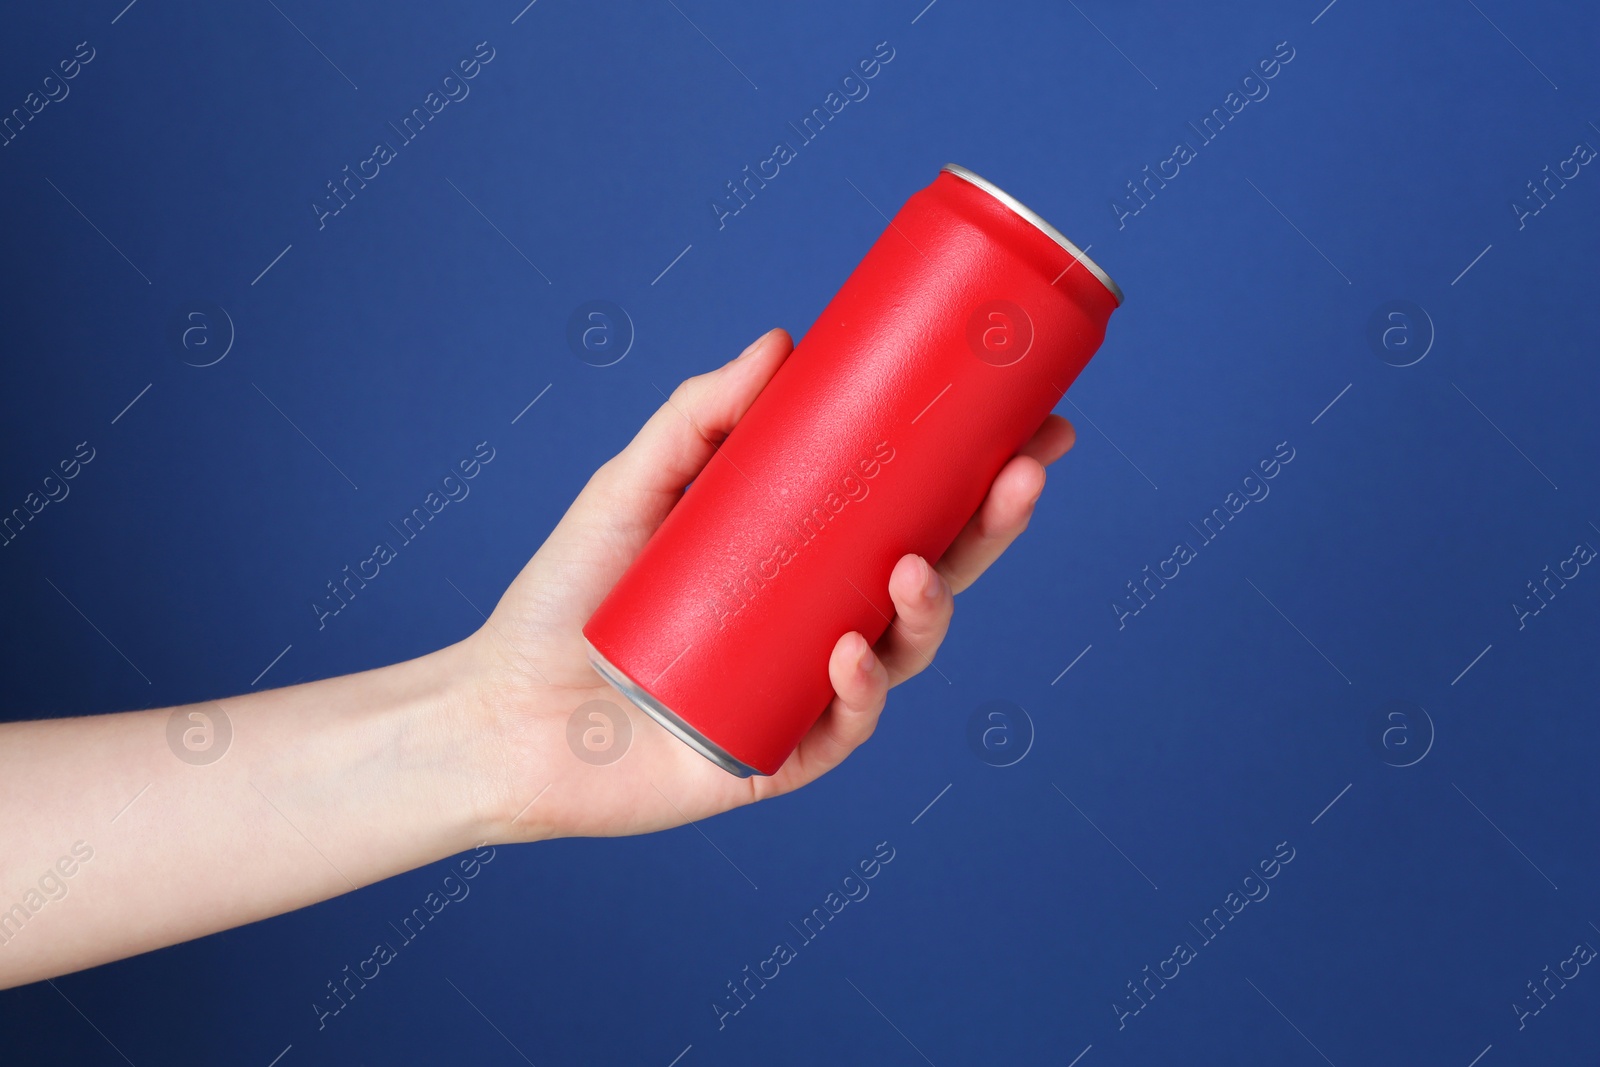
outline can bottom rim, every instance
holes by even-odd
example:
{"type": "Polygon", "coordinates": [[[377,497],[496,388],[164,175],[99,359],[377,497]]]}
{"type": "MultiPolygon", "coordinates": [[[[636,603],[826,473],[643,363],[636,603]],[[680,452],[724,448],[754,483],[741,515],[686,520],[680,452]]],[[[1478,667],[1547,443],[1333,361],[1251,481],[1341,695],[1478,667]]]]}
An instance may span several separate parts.
{"type": "Polygon", "coordinates": [[[743,778],[761,775],[761,772],[734,757],[645,690],[625,673],[607,660],[585,636],[588,657],[590,664],[612,687],[692,749],[728,773],[743,778]]]}

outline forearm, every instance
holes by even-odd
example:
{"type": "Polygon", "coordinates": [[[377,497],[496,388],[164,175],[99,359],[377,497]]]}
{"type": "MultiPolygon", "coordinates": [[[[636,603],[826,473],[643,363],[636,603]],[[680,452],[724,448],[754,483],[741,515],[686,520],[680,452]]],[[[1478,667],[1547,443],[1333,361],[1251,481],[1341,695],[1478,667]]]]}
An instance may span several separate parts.
{"type": "Polygon", "coordinates": [[[0,725],[0,986],[9,986],[105,962],[302,907],[472,847],[493,835],[494,755],[487,752],[462,644],[425,657],[374,671],[179,708],[208,716],[220,746],[219,709],[232,728],[225,753],[212,763],[186,762],[169,745],[170,709],[0,725]]]}
{"type": "Polygon", "coordinates": [[[947,631],[955,592],[971,584],[1026,526],[1049,464],[1073,443],[1071,424],[1053,415],[996,477],[981,507],[936,565],[906,554],[887,580],[895,619],[874,647],[855,631],[839,636],[826,665],[835,695],[777,775],[751,780],[729,775],[635,711],[589,665],[581,629],[787,356],[793,344],[775,329],[719,369],[683,382],[620,454],[600,467],[474,636],[436,653],[375,671],[176,709],[0,725],[0,988],[65,973],[303,907],[478,845],[573,836],[612,836],[660,831],[798,788],[830,770],[872,734],[890,687],[924,669],[947,631]],[[176,713],[178,735],[226,715],[232,734],[220,759],[202,760],[168,737],[176,713]],[[621,747],[598,759],[572,731],[597,715],[621,725],[621,747]]]}

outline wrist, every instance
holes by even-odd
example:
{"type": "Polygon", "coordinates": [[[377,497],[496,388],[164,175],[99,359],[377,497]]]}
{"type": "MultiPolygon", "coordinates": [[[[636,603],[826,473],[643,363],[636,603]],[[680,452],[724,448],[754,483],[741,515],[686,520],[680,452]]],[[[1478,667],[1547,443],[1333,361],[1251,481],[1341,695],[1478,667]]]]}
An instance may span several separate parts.
{"type": "Polygon", "coordinates": [[[486,627],[457,643],[411,662],[425,667],[422,685],[430,694],[432,743],[451,754],[440,782],[441,810],[454,811],[453,822],[470,828],[464,848],[534,841],[563,836],[559,827],[545,819],[536,800],[552,781],[551,746],[563,743],[559,737],[546,737],[551,687],[509,664],[501,649],[505,643],[486,627]]]}
{"type": "Polygon", "coordinates": [[[389,768],[399,791],[408,794],[407,816],[442,858],[487,842],[495,843],[504,767],[471,641],[467,640],[380,670],[389,699],[384,701],[384,743],[390,753],[389,768]]]}

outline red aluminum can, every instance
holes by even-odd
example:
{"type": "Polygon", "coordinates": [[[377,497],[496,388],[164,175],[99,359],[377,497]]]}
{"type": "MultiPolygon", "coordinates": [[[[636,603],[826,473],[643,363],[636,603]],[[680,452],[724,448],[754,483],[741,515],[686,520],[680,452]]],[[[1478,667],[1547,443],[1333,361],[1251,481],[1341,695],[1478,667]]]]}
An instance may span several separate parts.
{"type": "Polygon", "coordinates": [[[852,629],[875,643],[895,613],[886,587],[892,568],[906,552],[937,561],[980,505],[999,470],[1037,429],[1099,346],[1122,291],[1101,269],[1048,223],[995,186],[953,163],[905,204],[583,628],[593,666],[622,694],[699,752],[734,775],[774,774],[834,697],[827,666],[837,640],[852,629]]]}

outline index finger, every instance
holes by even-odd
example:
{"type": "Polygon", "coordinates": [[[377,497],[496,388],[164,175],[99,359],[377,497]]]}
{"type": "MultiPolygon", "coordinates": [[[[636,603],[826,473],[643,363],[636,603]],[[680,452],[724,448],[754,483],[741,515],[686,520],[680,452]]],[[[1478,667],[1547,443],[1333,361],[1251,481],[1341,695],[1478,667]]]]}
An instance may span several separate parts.
{"type": "Polygon", "coordinates": [[[1044,467],[1066,453],[1075,442],[1075,431],[1071,423],[1059,415],[1051,414],[997,475],[980,507],[953,542],[935,567],[949,583],[953,592],[959,593],[973,583],[1025,529],[1045,481],[1044,467]]]}

